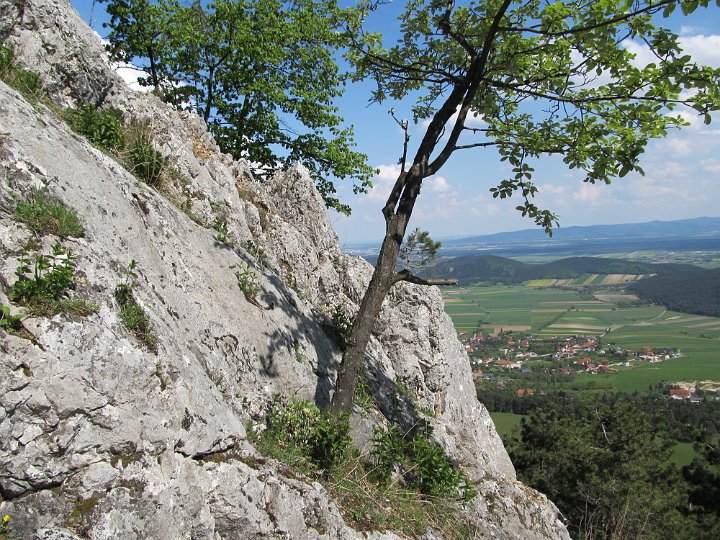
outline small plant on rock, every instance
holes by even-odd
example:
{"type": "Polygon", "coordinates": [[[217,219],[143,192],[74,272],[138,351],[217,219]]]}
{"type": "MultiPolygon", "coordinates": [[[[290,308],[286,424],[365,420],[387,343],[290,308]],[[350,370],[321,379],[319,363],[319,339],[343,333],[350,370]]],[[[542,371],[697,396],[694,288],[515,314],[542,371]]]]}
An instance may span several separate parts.
{"type": "Polygon", "coordinates": [[[31,315],[42,316],[50,316],[60,313],[70,313],[81,316],[85,316],[97,310],[97,306],[88,303],[80,299],[69,298],[69,291],[75,288],[76,257],[72,255],[72,250],[63,248],[60,244],[55,244],[52,255],[40,254],[32,259],[26,251],[19,259],[19,265],[15,272],[17,279],[11,288],[10,295],[11,300],[28,307],[31,315]]]}
{"type": "Polygon", "coordinates": [[[82,237],[84,233],[83,224],[75,211],[67,207],[60,201],[49,196],[47,192],[47,186],[37,189],[32,189],[28,199],[17,202],[15,213],[16,218],[27,225],[37,235],[53,234],[62,238],[71,237],[82,237]]]}
{"type": "Polygon", "coordinates": [[[167,163],[163,155],[153,147],[151,134],[149,126],[146,124],[135,123],[126,132],[127,139],[127,144],[122,156],[127,166],[135,176],[152,187],[159,188],[163,179],[164,174],[168,167],[167,163]]]}
{"type": "Polygon", "coordinates": [[[257,300],[256,298],[260,291],[260,287],[257,281],[257,279],[253,271],[248,266],[244,265],[237,271],[235,273],[239,287],[248,301],[255,303],[257,300]]]}
{"type": "Polygon", "coordinates": [[[143,307],[138,304],[134,297],[133,291],[137,284],[136,261],[132,260],[124,272],[125,278],[124,282],[116,286],[114,296],[120,307],[120,319],[124,326],[130,330],[140,342],[144,344],[151,352],[157,353],[158,349],[158,339],[151,322],[147,316],[143,307]]]}
{"type": "Polygon", "coordinates": [[[22,329],[21,319],[10,314],[10,310],[7,306],[0,304],[0,329],[2,329],[9,333],[13,333],[18,331],[22,329]]]}
{"type": "Polygon", "coordinates": [[[349,436],[349,425],[346,419],[337,419],[308,401],[293,399],[288,401],[275,396],[268,408],[266,418],[266,429],[256,437],[256,443],[260,451],[306,471],[328,471],[350,456],[352,448],[352,441],[349,436]]]}
{"type": "Polygon", "coordinates": [[[352,328],[354,320],[345,310],[340,304],[333,307],[330,316],[332,326],[336,334],[336,341],[341,350],[345,350],[352,328]]]}
{"type": "Polygon", "coordinates": [[[215,239],[220,243],[225,245],[229,245],[231,243],[227,220],[224,216],[219,216],[221,217],[216,217],[214,221],[211,226],[216,232],[215,239]]]}
{"type": "Polygon", "coordinates": [[[252,240],[247,240],[244,245],[245,250],[252,255],[261,266],[267,266],[267,256],[263,248],[254,243],[252,240]]]}

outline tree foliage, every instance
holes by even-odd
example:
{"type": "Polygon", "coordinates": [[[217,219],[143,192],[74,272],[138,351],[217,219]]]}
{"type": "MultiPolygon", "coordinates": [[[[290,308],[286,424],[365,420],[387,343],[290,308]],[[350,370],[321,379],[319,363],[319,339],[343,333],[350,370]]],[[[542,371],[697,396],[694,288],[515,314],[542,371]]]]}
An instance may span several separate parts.
{"type": "Polygon", "coordinates": [[[386,293],[398,280],[394,273],[397,256],[424,179],[437,173],[456,151],[494,149],[510,165],[511,174],[491,188],[494,197],[521,196],[517,209],[549,232],[558,219],[551,210],[539,208],[532,200],[538,189],[533,182],[533,161],[544,156],[560,155],[568,168],[583,171],[586,183],[609,182],[632,171],[643,172],[638,161],[650,138],[666,136],[668,130],[686,124],[681,116],[667,113],[680,105],[689,107],[709,122],[711,112],[720,108],[720,70],[698,65],[680,47],[676,34],[656,24],[656,18],[669,14],[679,5],[686,14],[708,4],[708,0],[560,0],[552,3],[539,0],[484,0],[465,2],[449,0],[409,0],[399,17],[400,37],[388,47],[381,35],[365,27],[373,12],[382,8],[382,2],[365,0],[360,9],[346,14],[345,23],[350,46],[347,58],[354,67],[354,80],[370,79],[376,84],[371,99],[377,103],[390,99],[409,105],[414,121],[428,125],[408,166],[399,175],[382,210],[387,230],[371,283],[361,306],[340,373],[334,408],[349,410],[367,342],[386,293]],[[629,38],[645,44],[656,61],[641,67],[623,44],[629,38]]]}
{"type": "Polygon", "coordinates": [[[421,231],[418,227],[413,232],[409,234],[400,250],[399,257],[402,267],[411,270],[423,269],[435,261],[437,257],[437,253],[441,246],[441,242],[432,240],[427,231],[421,231]]]}
{"type": "Polygon", "coordinates": [[[521,427],[521,441],[510,448],[511,457],[522,480],[546,494],[556,503],[569,524],[568,529],[575,538],[688,538],[692,523],[685,520],[686,498],[680,474],[668,460],[672,443],[661,416],[648,415],[628,400],[620,400],[607,404],[591,400],[568,407],[557,405],[535,409],[521,427]]]}
{"type": "Polygon", "coordinates": [[[356,192],[366,191],[373,171],[366,163],[366,156],[353,150],[355,145],[352,127],[345,127],[334,103],[340,95],[343,78],[333,58],[334,50],[343,43],[336,27],[338,9],[335,0],[216,0],[212,2],[169,0],[108,0],[110,50],[112,59],[138,64],[147,76],[140,79],[140,84],[151,87],[171,103],[192,108],[205,119],[222,150],[237,158],[246,157],[262,174],[299,160],[308,167],[328,205],[348,214],[350,208],[337,200],[333,178],[352,178],[356,192]]]}

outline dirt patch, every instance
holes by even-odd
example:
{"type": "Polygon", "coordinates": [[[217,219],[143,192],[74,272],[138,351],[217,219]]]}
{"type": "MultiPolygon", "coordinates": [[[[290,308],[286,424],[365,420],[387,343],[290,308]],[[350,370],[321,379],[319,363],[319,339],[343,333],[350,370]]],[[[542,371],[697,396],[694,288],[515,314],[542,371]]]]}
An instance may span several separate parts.
{"type": "Polygon", "coordinates": [[[587,325],[579,324],[552,324],[547,328],[554,329],[567,329],[590,330],[598,330],[602,331],[606,329],[606,326],[587,325]]]}
{"type": "Polygon", "coordinates": [[[529,331],[531,328],[531,326],[525,325],[502,325],[500,326],[493,326],[493,335],[498,335],[501,330],[505,332],[510,331],[529,331]]]}
{"type": "Polygon", "coordinates": [[[636,295],[628,294],[597,294],[594,295],[597,300],[605,302],[626,301],[635,301],[639,299],[636,295]]]}

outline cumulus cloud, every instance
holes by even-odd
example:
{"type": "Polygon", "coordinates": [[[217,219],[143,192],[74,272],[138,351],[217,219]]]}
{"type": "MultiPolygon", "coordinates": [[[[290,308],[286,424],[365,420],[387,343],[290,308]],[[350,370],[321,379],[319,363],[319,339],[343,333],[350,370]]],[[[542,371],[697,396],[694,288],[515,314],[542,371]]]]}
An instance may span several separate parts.
{"type": "Polygon", "coordinates": [[[436,176],[425,180],[424,185],[428,191],[434,194],[441,195],[445,195],[453,193],[452,189],[448,181],[444,177],[440,176],[436,176]]]}
{"type": "Polygon", "coordinates": [[[704,160],[700,162],[700,168],[706,172],[716,174],[720,174],[720,160],[716,159],[710,159],[708,160],[704,160]]]}
{"type": "Polygon", "coordinates": [[[605,186],[589,184],[584,184],[572,194],[574,200],[589,204],[596,204],[600,202],[603,197],[603,195],[608,193],[608,190],[601,191],[605,186]]]}
{"type": "Polygon", "coordinates": [[[367,199],[371,201],[380,201],[384,202],[388,197],[401,170],[399,164],[383,164],[376,167],[380,172],[372,178],[373,186],[367,194],[367,199]]]}

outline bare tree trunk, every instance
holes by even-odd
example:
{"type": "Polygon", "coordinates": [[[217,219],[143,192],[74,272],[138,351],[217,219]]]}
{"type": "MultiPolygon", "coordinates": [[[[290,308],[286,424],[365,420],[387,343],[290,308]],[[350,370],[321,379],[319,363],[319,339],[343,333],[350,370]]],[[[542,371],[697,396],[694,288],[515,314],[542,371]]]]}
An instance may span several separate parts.
{"type": "Polygon", "coordinates": [[[382,304],[394,281],[395,267],[404,231],[398,231],[396,216],[392,216],[390,220],[386,220],[386,233],[372,277],[364,296],[347,342],[347,346],[338,375],[335,392],[331,404],[331,410],[334,415],[351,412],[359,375],[364,366],[364,355],[376,320],[381,310],[382,304]]]}

